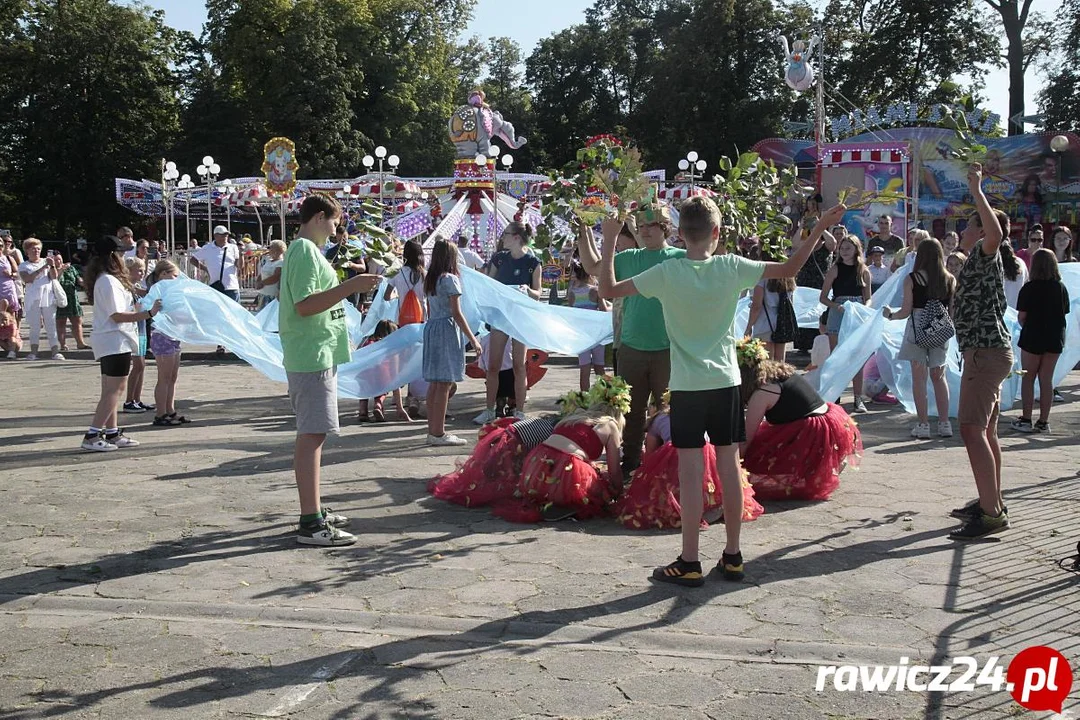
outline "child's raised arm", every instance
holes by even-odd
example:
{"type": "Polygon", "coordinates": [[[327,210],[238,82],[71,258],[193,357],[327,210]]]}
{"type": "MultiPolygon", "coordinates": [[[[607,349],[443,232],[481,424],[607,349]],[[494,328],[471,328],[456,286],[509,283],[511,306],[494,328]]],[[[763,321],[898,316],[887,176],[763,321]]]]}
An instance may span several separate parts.
{"type": "Polygon", "coordinates": [[[763,279],[794,278],[816,247],[825,231],[839,222],[847,211],[846,205],[839,204],[824,213],[817,222],[810,236],[785,263],[766,263],[763,279]]]}
{"type": "Polygon", "coordinates": [[[602,225],[603,239],[602,256],[598,274],[599,288],[599,295],[603,298],[613,298],[637,295],[638,291],[631,278],[617,282],[615,276],[614,261],[616,241],[624,224],[612,218],[605,218],[602,225]]]}

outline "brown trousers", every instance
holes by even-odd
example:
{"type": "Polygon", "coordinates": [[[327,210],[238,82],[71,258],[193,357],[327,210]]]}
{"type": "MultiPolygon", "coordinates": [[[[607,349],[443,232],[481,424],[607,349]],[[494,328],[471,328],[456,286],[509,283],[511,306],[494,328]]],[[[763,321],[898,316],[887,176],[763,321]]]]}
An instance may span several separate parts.
{"type": "Polygon", "coordinates": [[[641,351],[623,344],[618,351],[618,373],[631,387],[631,406],[626,418],[623,447],[624,467],[633,468],[640,463],[648,414],[650,394],[654,397],[657,404],[667,390],[670,377],[670,351],[666,349],[658,351],[641,351]]]}

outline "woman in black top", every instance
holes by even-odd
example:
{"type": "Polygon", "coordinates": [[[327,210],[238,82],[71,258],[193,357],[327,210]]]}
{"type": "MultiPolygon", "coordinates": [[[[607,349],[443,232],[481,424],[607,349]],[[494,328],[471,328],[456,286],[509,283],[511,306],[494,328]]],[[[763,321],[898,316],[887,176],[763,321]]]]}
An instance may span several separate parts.
{"type": "Polygon", "coordinates": [[[846,466],[857,466],[862,454],[861,435],[856,425],[840,406],[825,402],[809,383],[791,365],[770,359],[762,343],[757,340],[743,340],[737,345],[742,382],[740,393],[746,405],[746,442],[742,449],[744,467],[750,475],[749,479],[759,499],[825,500],[838,487],[840,474],[846,466]]]}
{"type": "Polygon", "coordinates": [[[1048,420],[1053,401],[1054,374],[1058,360],[1064,349],[1067,317],[1070,310],[1070,298],[1066,287],[1061,281],[1056,254],[1048,249],[1040,249],[1033,254],[1031,265],[1031,278],[1020,291],[1017,302],[1018,319],[1022,328],[1019,340],[1022,367],[1025,373],[1022,377],[1021,388],[1022,416],[1013,422],[1011,428],[1021,432],[1051,432],[1048,420]],[[1040,386],[1040,418],[1033,426],[1031,421],[1036,378],[1040,386]]]}
{"type": "MultiPolygon", "coordinates": [[[[541,293],[541,262],[526,250],[534,234],[530,225],[517,222],[510,222],[500,238],[504,249],[491,258],[487,271],[488,275],[504,285],[515,287],[536,301],[541,293]]],[[[519,419],[524,419],[527,386],[526,359],[528,347],[516,339],[512,339],[512,357],[517,408],[513,415],[519,419]]],[[[486,409],[474,419],[474,423],[484,425],[496,419],[496,402],[498,394],[500,362],[489,362],[486,380],[486,409]]],[[[489,350],[489,358],[502,358],[505,351],[506,343],[511,340],[504,332],[492,328],[489,350]]]]}
{"type": "MultiPolygon", "coordinates": [[[[836,261],[826,274],[819,298],[820,302],[828,307],[827,329],[831,348],[835,350],[843,318],[843,306],[845,302],[869,303],[871,295],[871,280],[870,273],[864,262],[861,242],[853,235],[848,235],[838,243],[836,261]]],[[[862,396],[863,380],[861,369],[852,380],[854,399],[853,411],[859,413],[867,412],[862,396]]]]}

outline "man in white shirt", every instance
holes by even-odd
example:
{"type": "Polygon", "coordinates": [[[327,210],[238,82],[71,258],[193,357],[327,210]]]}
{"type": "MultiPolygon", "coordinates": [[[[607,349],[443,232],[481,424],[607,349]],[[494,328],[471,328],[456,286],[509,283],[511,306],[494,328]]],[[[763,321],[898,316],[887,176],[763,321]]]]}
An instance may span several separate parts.
{"type": "Polygon", "coordinates": [[[230,234],[225,226],[216,226],[213,231],[214,237],[213,242],[201,247],[191,255],[191,262],[195,267],[206,271],[209,277],[209,283],[211,287],[239,303],[240,291],[239,275],[243,271],[244,261],[242,253],[236,244],[227,242],[230,234]]]}
{"type": "Polygon", "coordinates": [[[465,266],[475,270],[479,270],[484,266],[484,262],[480,255],[468,247],[469,242],[467,236],[463,235],[459,235],[457,242],[461,261],[465,266]]]}

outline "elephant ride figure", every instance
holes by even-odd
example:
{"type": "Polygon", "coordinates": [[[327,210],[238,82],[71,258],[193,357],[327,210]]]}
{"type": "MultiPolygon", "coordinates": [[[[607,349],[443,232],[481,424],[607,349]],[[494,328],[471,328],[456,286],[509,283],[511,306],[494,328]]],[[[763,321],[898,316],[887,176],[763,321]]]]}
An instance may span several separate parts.
{"type": "Polygon", "coordinates": [[[455,145],[455,156],[459,159],[472,159],[479,155],[487,156],[494,139],[499,138],[511,149],[518,149],[526,144],[527,138],[518,137],[512,124],[504,119],[501,114],[486,104],[484,92],[479,88],[469,93],[468,104],[456,108],[447,124],[451,142],[455,145]]]}

